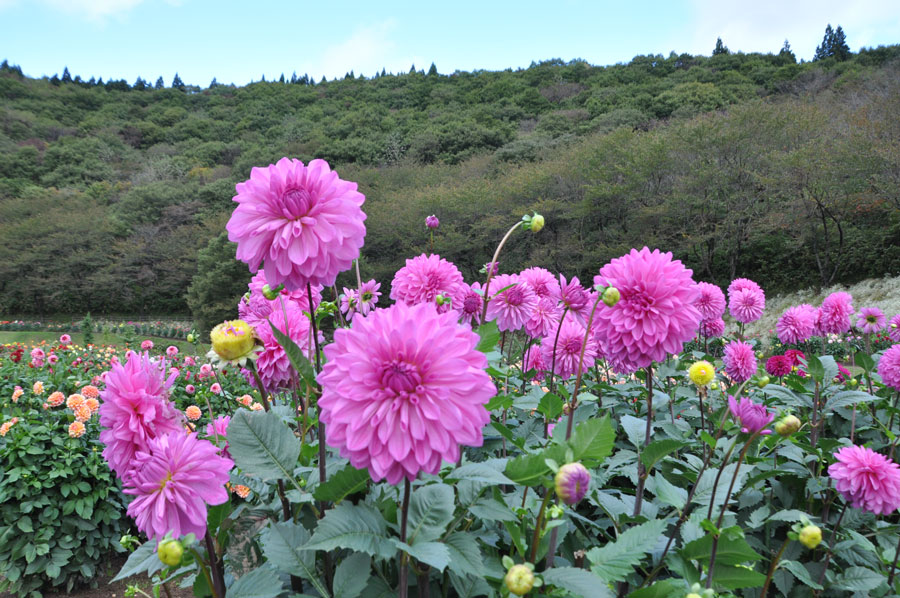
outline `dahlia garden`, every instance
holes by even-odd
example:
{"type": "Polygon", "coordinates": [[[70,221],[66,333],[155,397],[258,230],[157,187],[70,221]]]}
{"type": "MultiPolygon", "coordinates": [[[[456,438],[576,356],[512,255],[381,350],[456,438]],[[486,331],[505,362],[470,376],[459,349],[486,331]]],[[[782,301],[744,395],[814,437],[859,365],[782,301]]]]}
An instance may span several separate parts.
{"type": "MultiPolygon", "coordinates": [[[[227,233],[253,277],[233,316],[210,331],[211,351],[189,356],[174,347],[78,347],[65,335],[52,345],[3,347],[0,358],[0,588],[20,597],[90,583],[109,553],[130,551],[118,579],[142,574],[152,583],[130,587],[130,596],[160,596],[179,586],[199,597],[565,596],[656,598],[731,596],[893,596],[900,593],[900,471],[894,453],[900,434],[900,314],[890,319],[875,305],[855,305],[853,296],[837,291],[818,305],[794,305],[781,314],[771,340],[750,336],[744,327],[760,319],[767,305],[763,285],[741,277],[722,287],[699,279],[669,252],[642,247],[598,266],[590,281],[538,267],[506,273],[503,259],[521,237],[554,225],[535,213],[511,224],[477,280],[466,280],[456,265],[430,252],[411,257],[390,281],[366,280],[359,257],[366,235],[364,196],[323,162],[281,159],[238,185],[227,233]],[[860,348],[837,356],[814,350],[814,339],[852,339],[860,348]]],[[[423,215],[423,249],[441,234],[439,215],[423,215]]]]}

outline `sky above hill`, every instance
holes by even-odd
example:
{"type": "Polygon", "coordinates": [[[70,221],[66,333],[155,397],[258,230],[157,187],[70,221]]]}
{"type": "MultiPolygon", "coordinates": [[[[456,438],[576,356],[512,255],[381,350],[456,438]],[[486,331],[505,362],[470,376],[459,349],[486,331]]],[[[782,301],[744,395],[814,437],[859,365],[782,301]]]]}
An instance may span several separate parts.
{"type": "Polygon", "coordinates": [[[251,3],[228,0],[0,0],[0,57],[20,66],[29,77],[50,76],[68,66],[71,74],[133,81],[139,76],[152,82],[162,75],[168,86],[177,71],[185,83],[206,86],[215,76],[219,83],[245,84],[252,81],[307,73],[316,79],[342,77],[349,71],[370,76],[384,68],[389,72],[407,72],[412,65],[427,70],[433,61],[440,73],[527,67],[534,60],[582,58],[597,66],[626,62],[638,54],[692,53],[710,55],[718,36],[732,51],[777,53],[787,38],[798,59],[811,59],[828,23],[843,26],[850,49],[900,43],[900,3],[896,0],[755,0],[751,2],[720,0],[651,0],[631,3],[594,0],[519,1],[512,2],[457,0],[453,2],[389,1],[302,2],[298,0],[257,0],[251,3]]]}

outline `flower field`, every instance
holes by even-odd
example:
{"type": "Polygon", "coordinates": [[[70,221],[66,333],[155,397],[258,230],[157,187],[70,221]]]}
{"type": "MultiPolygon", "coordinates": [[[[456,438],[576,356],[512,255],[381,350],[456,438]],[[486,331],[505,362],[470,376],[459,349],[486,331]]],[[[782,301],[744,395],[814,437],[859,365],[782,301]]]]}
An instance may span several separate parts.
{"type": "MultiPolygon", "coordinates": [[[[524,237],[553,225],[536,213],[510,225],[477,281],[467,280],[452,262],[430,253],[410,257],[391,281],[367,280],[357,259],[365,238],[364,197],[325,163],[282,159],[239,184],[228,232],[254,276],[232,319],[212,329],[208,354],[139,338],[133,348],[73,344],[67,334],[52,343],[3,345],[0,359],[0,589],[21,597],[90,583],[111,552],[132,551],[119,577],[148,573],[156,585],[128,590],[133,595],[159,596],[178,585],[201,597],[501,596],[679,598],[746,596],[892,596],[900,592],[900,468],[894,461],[900,430],[900,317],[842,291],[779,310],[768,338],[748,331],[767,314],[765,286],[741,277],[724,288],[700,280],[669,252],[643,247],[600,265],[590,282],[537,267],[506,273],[503,258],[524,237]],[[357,285],[337,291],[334,281],[342,271],[355,272],[357,285]]],[[[442,233],[437,215],[423,216],[422,245],[427,248],[442,233]]]]}

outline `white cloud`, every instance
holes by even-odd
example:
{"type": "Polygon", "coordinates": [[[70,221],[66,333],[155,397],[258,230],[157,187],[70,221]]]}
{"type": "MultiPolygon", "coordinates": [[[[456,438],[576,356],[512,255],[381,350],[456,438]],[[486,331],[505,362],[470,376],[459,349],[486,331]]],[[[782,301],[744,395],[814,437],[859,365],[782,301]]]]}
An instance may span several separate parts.
{"type": "Polygon", "coordinates": [[[834,27],[842,25],[852,52],[863,46],[875,45],[886,37],[893,37],[900,28],[900,4],[895,0],[806,0],[759,0],[729,3],[718,0],[692,0],[695,26],[690,38],[691,47],[686,50],[692,53],[710,55],[718,36],[731,50],[749,52],[778,52],[787,38],[798,58],[810,59],[823,38],[826,25],[830,23],[834,27]]]}
{"type": "Polygon", "coordinates": [[[396,44],[390,36],[397,26],[395,19],[389,19],[380,23],[357,28],[345,41],[325,48],[317,64],[310,66],[310,71],[324,75],[328,78],[342,77],[352,69],[356,75],[363,74],[370,77],[384,68],[393,72],[407,72],[413,63],[418,69],[427,68],[428,64],[423,66],[421,57],[398,53],[396,44]]]}

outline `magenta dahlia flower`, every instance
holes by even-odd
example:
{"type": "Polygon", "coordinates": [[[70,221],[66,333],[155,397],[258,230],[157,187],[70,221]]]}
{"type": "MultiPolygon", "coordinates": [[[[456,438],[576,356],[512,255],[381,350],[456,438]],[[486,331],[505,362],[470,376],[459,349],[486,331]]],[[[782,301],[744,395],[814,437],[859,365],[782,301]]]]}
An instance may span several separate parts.
{"type": "Polygon", "coordinates": [[[377,303],[382,294],[379,290],[381,285],[372,279],[361,285],[358,291],[358,311],[363,315],[367,315],[370,311],[374,310],[377,303]]]}
{"type": "Polygon", "coordinates": [[[532,344],[525,354],[524,369],[526,373],[533,370],[535,372],[531,380],[538,382],[543,381],[550,369],[550,364],[544,361],[544,354],[540,345],[532,344]]]}
{"type": "Polygon", "coordinates": [[[729,311],[733,318],[738,321],[747,324],[759,320],[765,308],[765,297],[764,293],[761,289],[743,288],[739,288],[732,293],[729,293],[729,311]]]}
{"type": "Polygon", "coordinates": [[[358,307],[357,290],[355,289],[348,289],[347,287],[343,287],[343,291],[341,295],[340,310],[347,321],[351,320],[358,307]]]}
{"type": "Polygon", "coordinates": [[[854,312],[852,296],[848,293],[844,292],[835,292],[826,297],[819,309],[817,327],[824,334],[843,334],[850,330],[852,325],[851,318],[854,312]]]}
{"type": "Polygon", "coordinates": [[[328,425],[327,443],[334,447],[357,468],[367,467],[374,482],[386,478],[392,485],[405,477],[412,481],[421,471],[436,475],[443,460],[456,463],[460,454],[459,445],[482,446],[482,428],[491,420],[485,405],[497,392],[486,371],[486,357],[475,349],[480,339],[469,327],[457,323],[455,312],[439,314],[432,304],[408,305],[397,303],[355,319],[351,328],[336,330],[333,342],[324,348],[327,362],[318,378],[324,392],[318,402],[322,421],[328,425]]]}
{"type": "Polygon", "coordinates": [[[801,360],[806,360],[805,354],[801,351],[797,349],[792,349],[785,351],[784,355],[790,362],[792,366],[797,366],[802,365],[801,360]]]}
{"type": "Polygon", "coordinates": [[[291,301],[285,301],[284,306],[276,304],[267,321],[257,327],[256,332],[264,348],[258,355],[256,366],[261,380],[267,392],[273,392],[290,387],[293,377],[293,368],[287,355],[273,334],[271,325],[274,325],[279,331],[288,335],[300,349],[306,359],[314,359],[314,349],[310,348],[311,339],[310,332],[310,321],[297,304],[291,301]]]}
{"type": "Polygon", "coordinates": [[[475,282],[471,285],[463,283],[459,285],[452,301],[452,307],[460,315],[460,320],[476,326],[481,324],[481,315],[483,308],[483,301],[482,288],[479,282],[475,282]]]}
{"type": "Polygon", "coordinates": [[[900,343],[900,313],[891,318],[888,324],[888,333],[889,337],[892,341],[896,343],[900,343]]]}
{"type": "Polygon", "coordinates": [[[331,286],[340,272],[348,269],[359,256],[366,232],[364,223],[366,216],[361,209],[365,197],[357,191],[356,183],[341,180],[324,160],[312,160],[308,166],[295,159],[282,158],[276,164],[252,169],[250,179],[236,186],[237,195],[233,198],[238,205],[226,226],[229,240],[238,244],[236,258],[247,263],[252,273],[264,268],[269,283],[273,286],[284,284],[288,290],[303,290],[307,284],[331,286]]]}
{"type": "Polygon", "coordinates": [[[198,439],[197,435],[177,431],[151,440],[145,449],[136,453],[134,474],[125,484],[123,492],[137,497],[128,506],[127,512],[135,521],[137,527],[151,539],[164,537],[170,531],[175,539],[192,533],[201,538],[206,534],[207,512],[206,506],[222,504],[228,500],[228,492],[225,487],[234,461],[220,455],[217,447],[208,441],[198,439]]]}
{"type": "Polygon", "coordinates": [[[549,298],[555,300],[559,300],[560,288],[559,281],[548,270],[538,267],[532,267],[522,271],[519,275],[522,281],[530,287],[539,298],[549,298]]]}
{"type": "Polygon", "coordinates": [[[529,318],[525,323],[525,330],[528,335],[533,338],[537,338],[555,334],[562,312],[557,300],[547,297],[540,299],[531,313],[529,318]]]}
{"type": "Polygon", "coordinates": [[[700,335],[706,338],[717,338],[722,336],[725,331],[725,321],[720,317],[713,319],[701,321],[699,331],[700,335]]]}
{"type": "Polygon", "coordinates": [[[895,512],[900,506],[900,467],[890,459],[867,448],[856,445],[842,448],[833,455],[838,461],[828,467],[828,473],[835,483],[835,487],[854,508],[862,509],[876,514],[885,515],[895,512]]]}
{"type": "Polygon", "coordinates": [[[876,333],[882,330],[886,324],[886,316],[878,307],[867,307],[861,309],[857,317],[856,327],[864,333],[876,333]]]}
{"type": "Polygon", "coordinates": [[[729,296],[740,290],[752,290],[758,292],[762,292],[761,286],[754,281],[744,278],[733,279],[727,290],[729,296]]]}
{"type": "Polygon", "coordinates": [[[414,258],[406,260],[406,265],[396,272],[392,282],[391,299],[410,305],[425,303],[433,304],[442,313],[451,310],[452,302],[437,306],[435,301],[439,294],[453,297],[456,293],[458,286],[464,284],[463,277],[455,265],[435,254],[427,255],[423,254],[414,258]]]}
{"type": "Polygon", "coordinates": [[[698,282],[697,286],[700,293],[695,304],[703,320],[708,320],[721,318],[726,309],[726,303],[724,294],[718,286],[707,282],[698,282]]]}
{"type": "Polygon", "coordinates": [[[724,349],[723,361],[726,373],[735,381],[740,383],[750,379],[757,372],[757,360],[755,354],[751,345],[747,343],[738,341],[731,341],[724,349]]]}
{"type": "Polygon", "coordinates": [[[638,367],[646,367],[654,361],[663,361],[667,355],[680,352],[684,344],[695,337],[701,317],[695,304],[699,291],[691,277],[692,271],[685,268],[679,260],[672,260],[672,253],[665,253],[645,247],[639,251],[633,248],[630,253],[615,259],[603,267],[594,279],[595,284],[612,285],[620,291],[621,299],[613,307],[599,306],[594,315],[598,332],[603,340],[603,353],[610,359],[620,356],[638,367]]]}
{"type": "Polygon", "coordinates": [[[430,229],[437,229],[439,226],[439,219],[435,215],[431,215],[425,218],[425,223],[426,227],[430,229]]]}
{"type": "Polygon", "coordinates": [[[733,396],[729,396],[728,402],[730,412],[740,425],[742,433],[768,435],[773,432],[768,429],[764,429],[774,420],[775,412],[771,411],[764,405],[755,403],[747,397],[742,397],[738,403],[733,396]]]}
{"type": "Polygon", "coordinates": [[[577,277],[573,277],[567,282],[565,275],[559,274],[559,288],[560,286],[559,296],[560,300],[565,307],[568,307],[570,311],[580,311],[587,305],[590,299],[590,294],[584,288],[577,277]]]}
{"type": "Polygon", "coordinates": [[[541,347],[543,362],[553,368],[553,373],[563,379],[567,379],[577,373],[582,347],[584,347],[584,357],[581,363],[581,371],[584,372],[593,367],[598,353],[597,343],[592,334],[588,335],[587,344],[584,344],[586,329],[573,318],[567,315],[559,332],[559,337],[554,350],[555,332],[541,340],[541,347]]]}
{"type": "Polygon", "coordinates": [[[807,304],[800,305],[791,307],[786,310],[779,319],[776,325],[776,329],[777,335],[780,341],[785,344],[796,344],[807,341],[814,333],[816,326],[817,313],[815,308],[807,304]]]}
{"type": "Polygon", "coordinates": [[[515,331],[523,328],[538,304],[538,297],[531,288],[522,281],[518,275],[512,274],[501,274],[492,279],[489,286],[490,300],[487,307],[486,321],[496,321],[500,331],[515,331]]]}
{"type": "Polygon", "coordinates": [[[791,359],[783,355],[777,355],[769,358],[766,362],[765,369],[768,374],[773,376],[782,377],[789,374],[792,370],[793,365],[792,364],[791,359]]]}
{"type": "MultiPolygon", "coordinates": [[[[223,441],[227,438],[227,429],[231,418],[227,415],[216,417],[214,421],[208,424],[206,428],[206,437],[215,443],[217,437],[223,441]]],[[[221,443],[222,445],[221,451],[223,456],[230,458],[227,442],[221,443]]]]}
{"type": "Polygon", "coordinates": [[[900,344],[891,347],[884,352],[879,361],[877,371],[881,377],[884,384],[900,392],[900,344]]]}
{"type": "Polygon", "coordinates": [[[106,387],[101,393],[101,404],[99,408],[100,424],[103,429],[100,434],[100,441],[106,445],[102,454],[111,468],[124,481],[131,475],[136,452],[145,450],[150,441],[169,432],[182,432],[182,416],[169,399],[169,389],[174,382],[176,376],[170,375],[167,380],[163,362],[152,362],[148,354],[139,354],[132,352],[124,365],[117,363],[112,365],[106,380],[106,387]]]}

